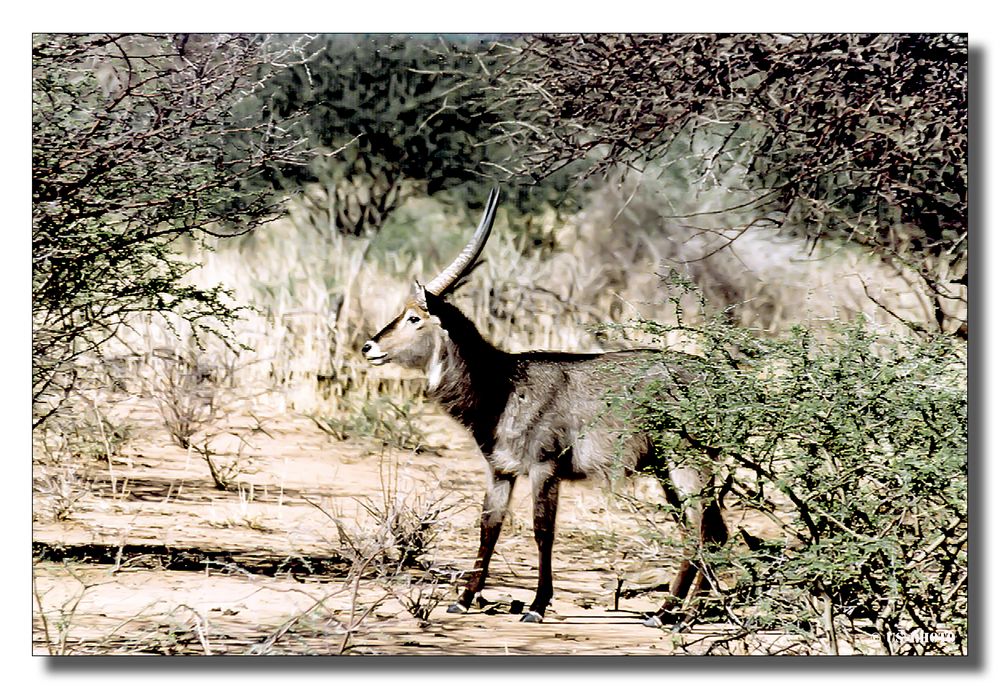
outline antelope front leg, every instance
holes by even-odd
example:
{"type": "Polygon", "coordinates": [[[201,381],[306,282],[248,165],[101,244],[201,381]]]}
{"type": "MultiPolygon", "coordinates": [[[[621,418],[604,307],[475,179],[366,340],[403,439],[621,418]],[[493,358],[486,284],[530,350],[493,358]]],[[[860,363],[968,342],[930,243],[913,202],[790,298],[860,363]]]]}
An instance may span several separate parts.
{"type": "Polygon", "coordinates": [[[510,500],[512,488],[516,477],[512,475],[494,472],[488,485],[483,504],[480,527],[480,544],[475,564],[466,581],[465,587],[457,602],[448,607],[448,613],[464,613],[468,611],[473,601],[480,593],[484,586],[489,566],[510,500]]]}
{"type": "Polygon", "coordinates": [[[534,535],[538,552],[538,583],[534,600],[529,607],[529,611],[523,615],[520,621],[538,623],[542,621],[553,594],[552,569],[552,553],[558,497],[559,479],[554,476],[532,476],[534,486],[534,535]]]}

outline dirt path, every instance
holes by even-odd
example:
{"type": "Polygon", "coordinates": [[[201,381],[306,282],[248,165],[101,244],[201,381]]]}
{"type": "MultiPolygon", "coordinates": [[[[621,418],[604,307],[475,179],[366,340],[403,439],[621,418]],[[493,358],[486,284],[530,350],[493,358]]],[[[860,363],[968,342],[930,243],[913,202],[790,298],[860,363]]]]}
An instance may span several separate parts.
{"type": "MultiPolygon", "coordinates": [[[[555,551],[556,597],[543,625],[521,625],[508,606],[531,600],[535,574],[535,549],[530,527],[530,498],[520,484],[499,545],[487,595],[498,606],[458,617],[444,612],[456,589],[452,581],[474,558],[484,468],[472,445],[447,418],[429,413],[423,420],[431,444],[450,449],[418,454],[384,449],[372,442],[336,442],[307,418],[274,415],[260,424],[250,419],[239,431],[251,444],[243,449],[239,491],[216,490],[202,458],[171,445],[152,408],[137,406],[130,415],[139,437],[114,464],[114,485],[105,462],[88,468],[93,484],[66,521],[44,516],[44,498],[36,496],[34,529],[36,614],[33,634],[36,652],[100,653],[463,654],[628,654],[701,653],[730,629],[701,624],[685,635],[642,627],[640,614],[658,607],[660,594],[651,590],[667,581],[676,554],[648,537],[656,510],[637,511],[599,486],[568,484],[562,494],[555,551]],[[419,567],[398,570],[390,579],[376,557],[357,578],[347,541],[362,544],[381,533],[379,519],[396,504],[416,514],[441,510],[419,567]],[[424,621],[410,611],[431,610],[424,621]]],[[[629,495],[655,500],[656,487],[640,481],[624,488],[629,495]]],[[[766,648],[782,639],[759,640],[766,648]]]]}

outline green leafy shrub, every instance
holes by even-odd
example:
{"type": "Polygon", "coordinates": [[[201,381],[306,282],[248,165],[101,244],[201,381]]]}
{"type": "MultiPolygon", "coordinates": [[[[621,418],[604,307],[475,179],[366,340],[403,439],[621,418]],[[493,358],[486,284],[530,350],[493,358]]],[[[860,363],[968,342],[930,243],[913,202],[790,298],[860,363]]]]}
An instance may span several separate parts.
{"type": "Polygon", "coordinates": [[[820,640],[831,653],[846,645],[855,651],[909,654],[963,652],[967,627],[967,418],[965,347],[948,337],[890,339],[872,333],[863,322],[842,326],[822,342],[800,327],[779,338],[766,340],[715,319],[698,328],[643,323],[645,330],[665,337],[680,329],[700,345],[701,356],[664,351],[660,361],[681,374],[638,378],[614,402],[632,410],[633,422],[653,435],[669,466],[681,463],[704,467],[720,485],[728,485],[730,515],[754,513],[776,524],[778,535],[763,539],[744,529],[722,549],[698,553],[729,616],[741,631],[784,630],[799,635],[810,649],[820,640]]]}

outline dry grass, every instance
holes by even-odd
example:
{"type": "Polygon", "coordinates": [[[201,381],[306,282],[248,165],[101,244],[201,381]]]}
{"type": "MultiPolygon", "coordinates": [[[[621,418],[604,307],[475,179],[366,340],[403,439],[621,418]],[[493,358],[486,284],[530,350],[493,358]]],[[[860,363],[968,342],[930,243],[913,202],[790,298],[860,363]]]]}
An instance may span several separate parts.
{"type": "MultiPolygon", "coordinates": [[[[599,324],[645,318],[671,322],[678,316],[662,277],[672,268],[688,275],[714,307],[727,309],[740,324],[776,333],[798,322],[820,330],[828,320],[850,320],[862,313],[875,327],[903,327],[876,300],[897,314],[922,323],[930,320],[929,304],[901,276],[849,247],[809,246],[760,228],[737,232],[708,229],[669,217],[709,208],[714,200],[700,195],[679,209],[676,195],[652,178],[632,178],[594,194],[582,212],[565,218],[550,210],[532,218],[533,235],[551,238],[554,248],[528,246],[513,230],[502,207],[482,264],[453,299],[497,345],[513,350],[546,349],[589,351],[634,345],[634,331],[600,331],[599,324]]],[[[335,414],[373,397],[416,398],[423,385],[416,375],[395,368],[371,372],[356,351],[366,338],[394,316],[414,277],[429,279],[465,237],[473,221],[435,199],[411,198],[378,238],[349,238],[312,225],[306,212],[293,206],[288,215],[248,236],[222,242],[211,253],[191,249],[191,260],[201,265],[191,276],[200,284],[220,283],[233,290],[236,301],[254,308],[237,326],[238,341],[249,349],[235,354],[215,342],[196,352],[182,323],[142,322],[125,338],[118,354],[165,351],[185,361],[196,356],[201,373],[226,371],[228,385],[262,395],[299,412],[335,414]]],[[[693,302],[682,317],[696,318],[693,302]]]]}

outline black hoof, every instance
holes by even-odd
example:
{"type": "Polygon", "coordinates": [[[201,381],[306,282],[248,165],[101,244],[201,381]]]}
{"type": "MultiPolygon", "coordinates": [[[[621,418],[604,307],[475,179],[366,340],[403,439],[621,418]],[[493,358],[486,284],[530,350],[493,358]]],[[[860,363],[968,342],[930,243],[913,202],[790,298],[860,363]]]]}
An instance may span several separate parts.
{"type": "Polygon", "coordinates": [[[525,623],[541,623],[543,620],[543,615],[537,612],[530,610],[520,618],[520,622],[525,623]]]}
{"type": "Polygon", "coordinates": [[[460,603],[453,603],[447,608],[447,612],[453,614],[463,614],[468,612],[468,608],[460,603]]]}

